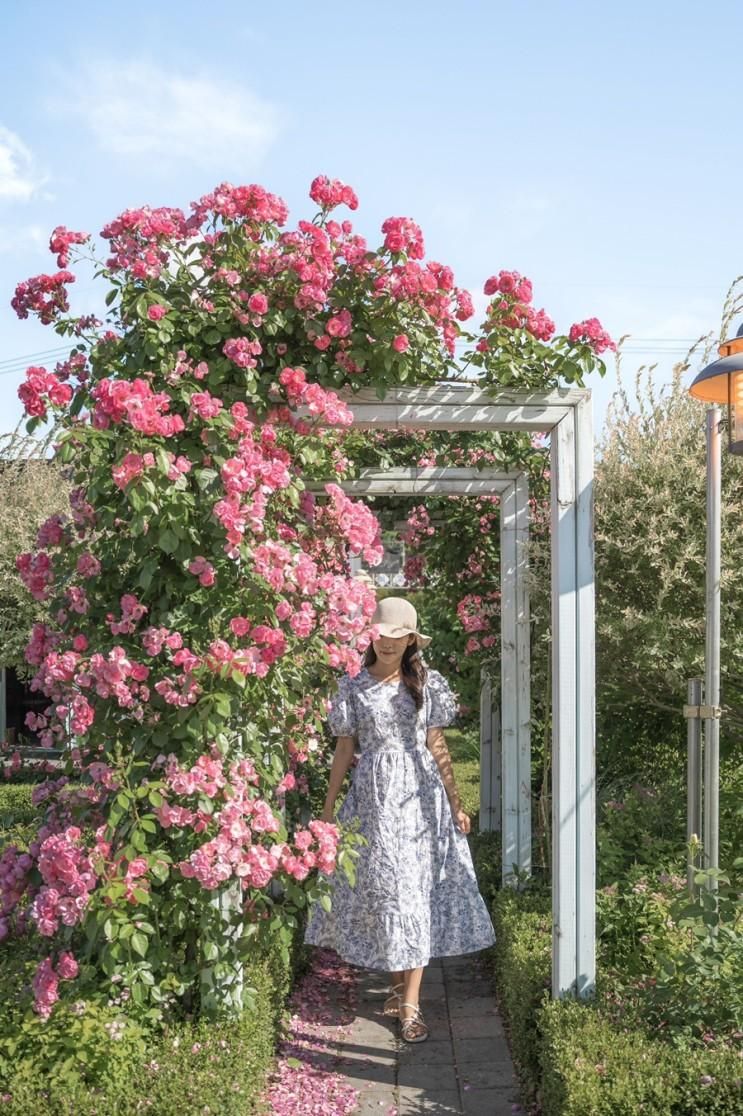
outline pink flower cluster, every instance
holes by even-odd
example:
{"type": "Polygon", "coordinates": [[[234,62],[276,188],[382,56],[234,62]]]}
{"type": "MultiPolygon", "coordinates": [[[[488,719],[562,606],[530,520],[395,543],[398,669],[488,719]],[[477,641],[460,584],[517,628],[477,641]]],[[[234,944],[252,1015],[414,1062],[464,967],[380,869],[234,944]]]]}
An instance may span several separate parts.
{"type": "Polygon", "coordinates": [[[205,587],[211,587],[215,582],[214,566],[204,557],[198,556],[189,562],[188,567],[189,572],[197,577],[201,585],[205,587]]]}
{"type": "Polygon", "coordinates": [[[382,226],[382,231],[385,235],[384,245],[387,250],[394,254],[404,253],[411,259],[422,259],[425,255],[423,238],[421,230],[412,219],[404,217],[390,217],[385,220],[382,226]]]}
{"type": "Polygon", "coordinates": [[[181,210],[165,207],[152,209],[146,206],[138,209],[126,210],[101,230],[102,238],[110,241],[111,255],[106,264],[113,271],[129,270],[135,279],[157,279],[169,260],[170,254],[166,246],[170,244],[184,243],[197,227],[197,223],[187,220],[181,210]]]}
{"type": "Polygon", "coordinates": [[[223,345],[223,354],[240,368],[257,368],[257,357],[263,352],[260,342],[245,337],[229,338],[223,345]]]}
{"type": "Polygon", "coordinates": [[[151,626],[142,633],[142,644],[148,655],[152,657],[159,655],[164,647],[176,651],[183,647],[183,638],[179,632],[173,632],[169,629],[164,627],[157,628],[151,626]]]}
{"type": "Polygon", "coordinates": [[[26,371],[26,380],[18,388],[18,396],[24,406],[25,413],[33,417],[46,418],[49,405],[59,408],[67,406],[73,397],[73,388],[68,384],[63,382],[56,374],[48,372],[45,368],[38,366],[30,366],[26,371]]]}
{"type": "Polygon", "coordinates": [[[358,197],[352,188],[337,179],[331,179],[324,175],[320,175],[315,178],[311,184],[309,194],[310,198],[314,201],[324,210],[329,211],[343,204],[355,211],[358,207],[358,197]]]}
{"type": "Polygon", "coordinates": [[[33,554],[26,552],[21,554],[16,557],[15,565],[22,581],[33,597],[37,600],[42,601],[47,599],[54,577],[53,566],[51,556],[42,550],[33,554]]]}
{"type": "Polygon", "coordinates": [[[362,555],[367,564],[376,565],[383,560],[383,552],[380,524],[371,510],[361,501],[353,501],[337,484],[329,483],[324,486],[329,499],[328,504],[316,513],[322,522],[331,524],[348,543],[352,555],[362,555]]]}
{"type": "Polygon", "coordinates": [[[396,264],[377,276],[374,281],[375,291],[380,298],[385,293],[397,301],[419,306],[428,318],[440,331],[445,348],[450,354],[454,353],[459,330],[454,319],[465,320],[473,313],[472,301],[468,293],[455,288],[453,273],[448,268],[431,260],[424,266],[409,254],[405,262],[396,264]]]}
{"type": "Polygon", "coordinates": [[[420,549],[426,540],[435,534],[435,529],[431,523],[428,511],[424,505],[417,505],[410,510],[405,526],[402,532],[402,537],[407,546],[415,550],[420,549]]]}
{"type": "MultiPolygon", "coordinates": [[[[226,774],[221,756],[215,750],[199,757],[190,769],[183,768],[174,756],[168,757],[165,767],[165,802],[155,811],[162,828],[190,829],[197,835],[210,830],[215,834],[194,850],[178,867],[184,877],[196,880],[209,891],[232,878],[240,879],[244,888],[264,888],[281,869],[297,880],[304,879],[314,867],[328,874],[334,872],[339,831],[336,826],[316,820],[311,821],[308,829],[295,833],[292,847],[285,843],[261,843],[280,829],[280,822],[265,799],[255,792],[259,777],[251,760],[243,759],[232,764],[226,774]],[[168,794],[209,799],[215,804],[209,811],[199,805],[187,806],[171,803],[168,794]]],[[[292,782],[286,774],[284,790],[292,782]]]]}
{"type": "Polygon", "coordinates": [[[144,617],[148,610],[147,606],[141,603],[134,594],[125,594],[120,598],[121,619],[117,621],[112,613],[107,614],[107,623],[112,634],[133,634],[140,620],[144,617]]]}
{"type": "Polygon", "coordinates": [[[28,852],[20,850],[12,844],[6,847],[0,855],[0,943],[10,934],[10,917],[14,912],[29,887],[29,877],[34,864],[33,858],[28,852]]]}
{"type": "MultiPolygon", "coordinates": [[[[120,463],[112,468],[112,474],[115,485],[123,491],[134,480],[141,475],[148,469],[154,468],[156,464],[155,457],[151,451],[141,454],[134,452],[128,452],[120,463]]],[[[182,455],[177,456],[168,450],[166,455],[170,464],[167,476],[170,481],[176,481],[179,476],[187,474],[193,468],[190,460],[182,455]]]]}
{"type": "Polygon", "coordinates": [[[65,226],[57,226],[53,231],[49,244],[50,251],[57,255],[57,267],[62,268],[68,268],[71,246],[85,243],[91,238],[89,233],[69,231],[65,226]]]}
{"type": "Polygon", "coordinates": [[[349,407],[339,399],[334,392],[323,389],[318,383],[307,383],[305,369],[285,367],[279,375],[279,382],[284,389],[289,403],[291,407],[305,406],[313,417],[322,419],[326,423],[332,426],[350,426],[353,422],[353,414],[349,407]]]}
{"type": "Polygon", "coordinates": [[[460,600],[457,606],[457,616],[465,632],[472,633],[490,630],[493,618],[498,615],[500,604],[500,592],[492,591],[484,596],[477,594],[469,594],[460,600]]]}
{"type": "Polygon", "coordinates": [[[93,425],[100,429],[107,429],[112,423],[117,424],[127,421],[135,429],[146,435],[157,435],[168,437],[183,432],[185,425],[181,416],[168,414],[172,400],[166,392],[154,392],[146,381],[138,378],[133,381],[104,379],[95,386],[92,393],[94,402],[93,425]]]}
{"type": "Polygon", "coordinates": [[[488,297],[500,293],[506,295],[517,301],[527,304],[531,302],[533,294],[532,282],[515,271],[511,272],[503,270],[496,276],[491,276],[484,285],[484,292],[488,297]]]}
{"type": "MultiPolygon", "coordinates": [[[[244,676],[255,675],[262,678],[266,676],[272,664],[285,654],[287,648],[286,637],[281,629],[260,625],[250,630],[250,636],[253,641],[253,647],[234,649],[223,639],[216,639],[210,643],[205,661],[209,669],[219,673],[226,671],[236,671],[244,676]]],[[[237,626],[236,622],[245,619],[237,616],[231,623],[234,631],[237,626]]]]}
{"type": "Polygon", "coordinates": [[[263,532],[268,498],[271,493],[288,487],[293,479],[290,470],[292,459],[286,450],[276,445],[276,430],[270,424],[263,424],[257,437],[253,436],[253,425],[246,420],[247,409],[244,404],[236,403],[231,408],[236,433],[241,433],[237,454],[227,460],[221,468],[221,477],[226,496],[214,505],[214,515],[224,526],[227,537],[226,552],[235,555],[247,529],[259,534],[263,532]],[[251,496],[250,501],[244,503],[242,497],[246,494],[251,496]]]}
{"type": "Polygon", "coordinates": [[[236,187],[228,183],[222,183],[211,192],[192,204],[195,220],[199,226],[207,219],[213,220],[218,217],[232,221],[243,219],[256,226],[272,223],[284,225],[288,216],[288,208],[283,200],[267,191],[259,185],[254,184],[236,187]]]}
{"type": "Polygon", "coordinates": [[[190,407],[189,416],[189,420],[192,420],[194,415],[196,415],[203,420],[207,421],[217,416],[223,408],[223,404],[221,400],[211,395],[207,390],[203,392],[194,392],[191,396],[189,402],[190,407]]]}
{"type": "MultiPolygon", "coordinates": [[[[540,341],[549,341],[555,333],[555,324],[543,309],[536,310],[530,305],[533,293],[532,283],[517,272],[502,271],[496,276],[490,277],[484,285],[485,294],[500,296],[488,307],[488,320],[485,328],[489,330],[501,326],[511,329],[524,329],[540,341]]],[[[477,345],[479,352],[487,352],[490,347],[489,339],[484,336],[477,345]]]]}
{"type": "Polygon", "coordinates": [[[31,916],[40,934],[49,937],[56,933],[61,923],[68,926],[73,926],[80,922],[88,905],[90,892],[95,888],[97,880],[89,853],[81,844],[81,831],[76,826],[71,826],[61,833],[49,836],[41,844],[38,861],[38,867],[44,882],[33,902],[31,909],[31,916]]]}
{"type": "Polygon", "coordinates": [[[38,966],[33,979],[32,984],[34,995],[34,1010],[45,1020],[49,1018],[53,1007],[59,998],[58,986],[60,980],[73,980],[77,977],[79,970],[78,964],[72,953],[63,950],[59,957],[56,970],[53,965],[51,957],[45,958],[38,966]]]}
{"type": "Polygon", "coordinates": [[[569,341],[574,344],[586,343],[598,356],[607,350],[616,351],[616,345],[598,319],[594,317],[572,325],[569,332],[569,341]]]}
{"type": "Polygon", "coordinates": [[[17,285],[11,305],[20,319],[27,319],[30,313],[35,313],[43,324],[50,324],[63,314],[69,311],[69,302],[67,286],[75,281],[75,276],[67,270],[61,270],[53,275],[43,274],[31,278],[17,285]]]}

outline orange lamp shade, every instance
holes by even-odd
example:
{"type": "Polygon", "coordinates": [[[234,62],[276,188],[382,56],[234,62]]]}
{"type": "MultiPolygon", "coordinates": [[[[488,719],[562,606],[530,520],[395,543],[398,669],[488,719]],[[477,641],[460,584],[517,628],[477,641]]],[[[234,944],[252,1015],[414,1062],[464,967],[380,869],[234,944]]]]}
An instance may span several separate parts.
{"type": "Polygon", "coordinates": [[[691,396],[705,402],[720,404],[728,409],[729,451],[736,454],[743,454],[743,326],[738,336],[719,345],[720,359],[710,364],[697,375],[689,389],[691,396]]]}

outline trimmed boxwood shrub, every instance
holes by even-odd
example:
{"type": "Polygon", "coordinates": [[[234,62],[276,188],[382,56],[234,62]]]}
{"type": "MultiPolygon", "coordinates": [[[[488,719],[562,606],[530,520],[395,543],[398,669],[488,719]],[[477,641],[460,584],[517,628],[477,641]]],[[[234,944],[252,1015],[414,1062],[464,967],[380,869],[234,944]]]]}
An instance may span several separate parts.
{"type": "Polygon", "coordinates": [[[650,1038],[637,1031],[622,1032],[601,1015],[600,1008],[569,1001],[555,1001],[543,1004],[536,1017],[540,1039],[541,1097],[544,1116],[631,1116],[641,1113],[645,1116],[735,1116],[741,1112],[741,1061],[735,1052],[681,1048],[650,1038]]]}
{"type": "Polygon", "coordinates": [[[38,810],[32,805],[32,794],[36,785],[20,784],[14,784],[0,785],[0,831],[5,830],[17,825],[28,825],[38,817],[38,810]]]}
{"type": "MultiPolygon", "coordinates": [[[[499,1000],[510,1036],[512,1055],[526,1092],[540,1101],[542,1116],[729,1116],[737,1116],[743,1109],[743,1064],[733,1051],[674,1046],[627,1022],[626,1030],[606,1016],[600,998],[594,1003],[579,1003],[572,1000],[550,1000],[551,942],[550,896],[542,892],[499,890],[491,907],[498,941],[488,956],[493,964],[499,1000]]],[[[479,874],[487,847],[480,836],[474,842],[475,861],[479,874]]]]}
{"type": "Polygon", "coordinates": [[[539,1077],[539,1039],[535,1024],[536,1013],[544,999],[549,996],[551,961],[551,927],[548,896],[519,894],[509,890],[499,890],[493,905],[492,912],[497,941],[492,952],[500,1004],[507,1020],[510,1034],[512,1057],[523,1083],[533,1092],[539,1077]]]}

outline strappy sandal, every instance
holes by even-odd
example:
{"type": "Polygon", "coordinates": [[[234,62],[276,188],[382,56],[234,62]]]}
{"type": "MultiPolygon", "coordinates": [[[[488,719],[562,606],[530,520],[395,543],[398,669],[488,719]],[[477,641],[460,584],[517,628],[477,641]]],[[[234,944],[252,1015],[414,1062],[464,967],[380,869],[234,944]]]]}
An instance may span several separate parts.
{"type": "Polygon", "coordinates": [[[429,1036],[429,1029],[423,1018],[419,1005],[403,1002],[400,1007],[410,1007],[415,1009],[414,1014],[404,1019],[401,1016],[401,1035],[404,1041],[408,1043],[419,1043],[425,1041],[429,1036]]]}
{"type": "Polygon", "coordinates": [[[404,983],[398,983],[390,986],[391,991],[383,1006],[383,1014],[387,1016],[398,1016],[399,1012],[400,999],[401,993],[404,987],[404,983]]]}

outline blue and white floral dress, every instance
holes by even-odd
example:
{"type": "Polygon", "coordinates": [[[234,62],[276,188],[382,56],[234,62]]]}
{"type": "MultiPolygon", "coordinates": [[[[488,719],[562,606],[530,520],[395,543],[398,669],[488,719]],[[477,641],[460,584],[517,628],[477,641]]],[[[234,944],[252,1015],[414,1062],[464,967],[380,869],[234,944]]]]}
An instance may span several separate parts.
{"type": "Polygon", "coordinates": [[[450,725],[456,714],[456,700],[444,677],[429,668],[424,688],[424,704],[419,711],[404,683],[379,682],[365,668],[355,677],[342,677],[327,720],[334,736],[356,736],[360,753],[348,793],[337,815],[344,826],[357,817],[367,844],[360,847],[356,885],[351,887],[340,870],[334,877],[331,912],[315,905],[304,936],[307,943],[335,950],[347,962],[365,968],[395,971],[426,966],[430,958],[474,952],[494,944],[495,937],[491,920],[479,890],[466,835],[456,828],[438,766],[426,743],[428,728],[450,725]]]}

